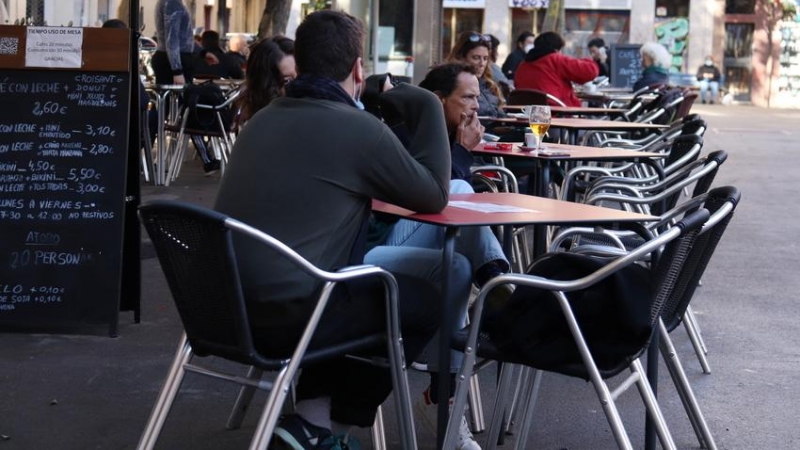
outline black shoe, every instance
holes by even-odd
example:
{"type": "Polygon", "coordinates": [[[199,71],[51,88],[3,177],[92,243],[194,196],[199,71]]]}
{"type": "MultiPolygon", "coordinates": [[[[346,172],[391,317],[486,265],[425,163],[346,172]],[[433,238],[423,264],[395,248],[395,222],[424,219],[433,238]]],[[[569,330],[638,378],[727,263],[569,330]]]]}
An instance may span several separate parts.
{"type": "Polygon", "coordinates": [[[219,172],[220,168],[220,161],[218,160],[212,160],[204,164],[203,167],[206,176],[212,175],[213,174],[219,172]]]}
{"type": "Polygon", "coordinates": [[[706,100],[702,100],[701,102],[702,104],[706,104],[706,100]]]}
{"type": "Polygon", "coordinates": [[[714,104],[715,103],[712,99],[710,102],[709,100],[709,104],[714,104]]]}
{"type": "Polygon", "coordinates": [[[269,450],[290,450],[323,449],[328,448],[332,435],[329,429],[315,426],[296,414],[282,416],[274,431],[272,440],[269,446],[269,450]]]}

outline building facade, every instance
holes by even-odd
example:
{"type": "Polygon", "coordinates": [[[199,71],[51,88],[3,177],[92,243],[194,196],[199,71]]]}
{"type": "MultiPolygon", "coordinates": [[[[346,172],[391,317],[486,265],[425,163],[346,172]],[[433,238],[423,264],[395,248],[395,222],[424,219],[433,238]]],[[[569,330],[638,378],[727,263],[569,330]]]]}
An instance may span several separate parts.
{"type": "MultiPolygon", "coordinates": [[[[656,41],[664,44],[673,55],[673,71],[694,74],[706,56],[711,56],[724,73],[723,89],[736,100],[762,106],[800,107],[800,24],[796,20],[797,0],[565,0],[564,35],[567,45],[565,52],[577,56],[587,56],[585,45],[590,38],[601,37],[609,44],[656,41]]],[[[293,0],[286,34],[292,38],[296,27],[305,15],[317,9],[332,8],[345,10],[363,19],[369,31],[365,62],[368,71],[408,75],[419,81],[430,65],[443,61],[459,32],[468,31],[491,33],[500,40],[499,63],[513,48],[515,37],[522,31],[541,32],[548,0],[293,0]]],[[[12,24],[22,18],[51,25],[97,26],[107,19],[117,17],[117,7],[130,0],[0,0],[0,23],[12,24]]],[[[193,14],[197,28],[256,34],[266,0],[184,0],[193,14]]],[[[143,35],[154,34],[154,0],[139,0],[143,35]]]]}

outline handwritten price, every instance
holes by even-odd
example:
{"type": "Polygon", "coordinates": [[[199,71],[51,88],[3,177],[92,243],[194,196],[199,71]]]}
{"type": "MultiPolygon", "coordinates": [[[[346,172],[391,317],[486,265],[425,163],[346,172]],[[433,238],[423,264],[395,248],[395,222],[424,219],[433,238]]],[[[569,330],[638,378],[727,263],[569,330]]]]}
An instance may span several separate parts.
{"type": "Polygon", "coordinates": [[[35,116],[52,115],[67,115],[67,106],[60,106],[60,103],[50,101],[43,103],[36,101],[32,112],[35,116]]]}
{"type": "Polygon", "coordinates": [[[115,131],[112,127],[103,125],[104,126],[95,126],[86,124],[84,134],[91,136],[108,136],[115,137],[115,131]]]}

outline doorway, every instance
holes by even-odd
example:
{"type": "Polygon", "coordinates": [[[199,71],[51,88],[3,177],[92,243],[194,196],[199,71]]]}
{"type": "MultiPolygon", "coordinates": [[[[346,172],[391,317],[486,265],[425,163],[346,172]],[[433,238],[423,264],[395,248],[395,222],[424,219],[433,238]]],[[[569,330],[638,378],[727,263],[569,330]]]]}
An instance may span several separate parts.
{"type": "Polygon", "coordinates": [[[734,100],[747,102],[751,100],[752,66],[754,23],[725,23],[725,30],[726,37],[725,42],[723,66],[724,74],[724,91],[733,94],[734,100]]]}

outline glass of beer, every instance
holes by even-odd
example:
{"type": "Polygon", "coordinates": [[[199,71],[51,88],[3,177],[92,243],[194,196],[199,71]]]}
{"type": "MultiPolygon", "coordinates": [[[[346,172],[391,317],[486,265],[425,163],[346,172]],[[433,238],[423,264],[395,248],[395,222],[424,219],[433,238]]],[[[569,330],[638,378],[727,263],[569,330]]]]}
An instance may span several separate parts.
{"type": "Polygon", "coordinates": [[[546,105],[532,105],[527,107],[528,111],[529,126],[536,139],[536,146],[535,150],[537,151],[541,149],[541,143],[543,138],[550,126],[551,118],[551,114],[550,107],[546,105]]]}

